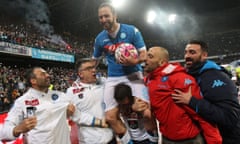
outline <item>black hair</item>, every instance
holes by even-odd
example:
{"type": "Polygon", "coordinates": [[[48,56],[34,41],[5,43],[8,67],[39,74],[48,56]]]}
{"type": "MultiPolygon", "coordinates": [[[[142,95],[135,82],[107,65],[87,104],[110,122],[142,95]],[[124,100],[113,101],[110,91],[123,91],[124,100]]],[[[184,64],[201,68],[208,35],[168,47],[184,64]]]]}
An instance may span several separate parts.
{"type": "Polygon", "coordinates": [[[98,8],[98,10],[101,8],[105,7],[109,7],[113,15],[116,15],[116,11],[114,7],[109,3],[105,2],[106,3],[102,3],[98,8]]]}
{"type": "Polygon", "coordinates": [[[202,51],[207,52],[208,52],[208,47],[207,43],[203,42],[205,41],[197,40],[190,40],[190,42],[189,40],[187,44],[197,44],[201,46],[202,51]]]}
{"type": "Polygon", "coordinates": [[[76,62],[75,67],[76,72],[78,72],[80,67],[81,67],[83,63],[89,62],[95,60],[91,58],[80,58],[82,59],[78,59],[76,62]]]}
{"type": "Polygon", "coordinates": [[[117,102],[121,102],[122,101],[126,98],[130,99],[129,100],[131,106],[134,102],[134,96],[132,94],[132,90],[130,86],[123,83],[119,83],[121,84],[116,85],[114,91],[114,97],[117,102]]]}
{"type": "Polygon", "coordinates": [[[26,82],[26,86],[28,87],[32,86],[31,81],[31,79],[36,77],[34,73],[34,70],[37,68],[42,68],[40,67],[32,67],[34,68],[27,69],[26,74],[25,72],[25,77],[27,81],[26,82]]]}

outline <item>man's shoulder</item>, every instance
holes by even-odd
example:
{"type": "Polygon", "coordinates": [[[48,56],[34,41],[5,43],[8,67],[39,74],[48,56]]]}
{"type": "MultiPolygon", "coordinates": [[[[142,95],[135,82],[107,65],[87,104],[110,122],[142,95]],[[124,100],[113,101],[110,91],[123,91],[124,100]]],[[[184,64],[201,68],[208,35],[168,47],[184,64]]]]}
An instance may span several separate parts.
{"type": "Polygon", "coordinates": [[[203,71],[202,71],[199,76],[202,77],[206,77],[208,79],[219,77],[220,78],[221,77],[225,77],[226,75],[222,70],[214,69],[208,69],[203,71]]]}
{"type": "Polygon", "coordinates": [[[107,31],[105,30],[103,30],[99,33],[98,34],[96,37],[96,39],[103,39],[108,36],[107,31]]]}
{"type": "Polygon", "coordinates": [[[49,94],[51,95],[55,95],[53,94],[58,95],[65,95],[65,93],[61,91],[55,90],[49,90],[49,94]]]}
{"type": "Polygon", "coordinates": [[[121,25],[120,23],[121,27],[128,28],[137,28],[133,25],[121,23],[121,25]]]}
{"type": "Polygon", "coordinates": [[[138,32],[138,29],[133,25],[125,24],[121,24],[120,32],[121,31],[132,32],[137,30],[138,32]]]}

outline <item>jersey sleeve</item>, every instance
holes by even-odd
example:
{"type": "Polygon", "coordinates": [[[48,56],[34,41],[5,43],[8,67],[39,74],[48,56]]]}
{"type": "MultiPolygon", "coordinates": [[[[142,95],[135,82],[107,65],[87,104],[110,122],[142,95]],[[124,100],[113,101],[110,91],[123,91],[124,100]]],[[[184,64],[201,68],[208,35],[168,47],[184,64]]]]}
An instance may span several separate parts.
{"type": "Polygon", "coordinates": [[[17,100],[16,100],[14,105],[8,114],[7,118],[6,118],[2,128],[0,131],[0,140],[13,140],[17,138],[13,134],[13,129],[22,121],[24,116],[22,111],[22,107],[19,101],[17,100]]]}
{"type": "Polygon", "coordinates": [[[141,33],[135,26],[134,28],[134,36],[133,43],[135,47],[139,50],[146,50],[145,42],[144,41],[141,33]]]}
{"type": "Polygon", "coordinates": [[[94,46],[93,57],[94,58],[98,58],[102,55],[103,51],[103,47],[101,47],[100,39],[97,37],[95,40],[94,46]]]}
{"type": "Polygon", "coordinates": [[[207,71],[201,78],[200,86],[201,88],[202,94],[204,98],[200,100],[193,97],[191,98],[189,106],[194,109],[197,113],[207,120],[213,123],[215,123],[222,126],[230,128],[234,128],[236,124],[239,121],[240,117],[240,107],[238,103],[237,97],[237,93],[236,88],[230,79],[225,76],[221,73],[212,71],[207,71]]]}
{"type": "Polygon", "coordinates": [[[73,92],[73,87],[69,87],[71,88],[68,88],[66,93],[67,97],[69,97],[71,99],[71,103],[73,103],[74,104],[76,108],[74,113],[72,117],[71,116],[71,120],[80,125],[84,125],[91,126],[95,118],[94,116],[88,113],[80,111],[79,108],[80,107],[81,107],[78,103],[76,99],[76,97],[73,93],[72,90],[73,92]]]}

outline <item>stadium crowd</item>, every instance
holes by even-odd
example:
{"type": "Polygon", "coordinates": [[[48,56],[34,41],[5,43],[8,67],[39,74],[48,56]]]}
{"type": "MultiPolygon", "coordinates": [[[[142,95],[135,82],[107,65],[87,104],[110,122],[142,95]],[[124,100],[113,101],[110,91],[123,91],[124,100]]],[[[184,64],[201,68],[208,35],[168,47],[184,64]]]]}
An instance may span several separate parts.
{"type": "MultiPolygon", "coordinates": [[[[208,33],[203,35],[198,38],[204,41],[208,44],[210,49],[209,54],[209,56],[223,55],[226,54],[226,55],[234,53],[239,52],[240,43],[239,42],[240,34],[240,30],[235,30],[231,31],[227,31],[215,33],[208,33]]],[[[183,51],[185,47],[185,45],[189,39],[185,38],[181,38],[180,40],[171,40],[173,39],[165,40],[146,40],[147,45],[150,46],[160,45],[167,48],[170,52],[170,56],[171,60],[176,60],[183,59],[183,55],[184,55],[183,51]]]]}
{"type": "MultiPolygon", "coordinates": [[[[68,32],[64,32],[58,35],[47,35],[43,34],[35,28],[30,24],[25,23],[23,24],[0,24],[0,41],[3,41],[21,45],[37,48],[49,50],[64,53],[76,54],[82,57],[91,56],[93,49],[93,44],[94,40],[92,39],[88,40],[78,37],[72,35],[68,32]]],[[[200,39],[204,41],[208,44],[211,49],[208,55],[212,56],[235,53],[239,51],[238,49],[240,46],[238,40],[240,37],[240,30],[239,29],[235,30],[213,33],[207,33],[198,37],[200,39]]],[[[146,39],[146,45],[149,47],[157,45],[160,45],[167,48],[170,52],[170,56],[171,60],[178,60],[183,58],[183,50],[185,45],[189,39],[183,37],[177,40],[164,39],[160,41],[158,40],[150,40],[146,39]]]]}
{"type": "Polygon", "coordinates": [[[40,31],[38,30],[30,24],[25,23],[23,24],[0,24],[0,41],[2,41],[21,45],[31,47],[43,49],[48,50],[55,51],[63,53],[80,54],[81,56],[85,56],[87,55],[89,56],[92,51],[93,40],[88,41],[82,40],[79,38],[74,36],[67,32],[62,33],[60,37],[60,35],[52,34],[44,34],[40,31]]]}

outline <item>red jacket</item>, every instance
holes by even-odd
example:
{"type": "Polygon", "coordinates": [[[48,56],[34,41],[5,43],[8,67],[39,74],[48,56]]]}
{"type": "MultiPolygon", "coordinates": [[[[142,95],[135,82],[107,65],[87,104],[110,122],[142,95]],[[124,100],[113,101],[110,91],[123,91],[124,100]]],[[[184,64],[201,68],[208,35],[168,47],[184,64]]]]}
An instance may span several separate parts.
{"type": "Polygon", "coordinates": [[[178,104],[174,103],[173,98],[172,100],[171,94],[174,93],[174,89],[178,89],[186,93],[191,85],[192,91],[192,95],[199,99],[203,97],[200,94],[200,90],[197,83],[196,83],[195,79],[186,73],[184,68],[177,63],[173,64],[167,64],[156,69],[148,75],[146,83],[148,87],[149,91],[151,107],[154,114],[159,122],[160,130],[163,136],[171,140],[183,140],[192,138],[196,136],[203,130],[203,134],[205,139],[208,144],[219,144],[223,141],[218,130],[215,126],[205,121],[186,105],[178,104]]]}

